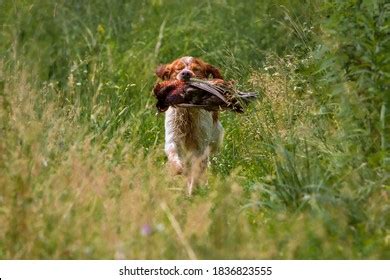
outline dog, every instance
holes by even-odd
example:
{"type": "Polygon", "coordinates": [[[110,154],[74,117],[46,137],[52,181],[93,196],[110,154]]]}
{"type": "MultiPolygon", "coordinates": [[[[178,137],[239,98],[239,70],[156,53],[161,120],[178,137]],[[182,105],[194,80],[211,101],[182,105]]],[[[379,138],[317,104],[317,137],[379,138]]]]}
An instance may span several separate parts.
{"type": "MultiPolygon", "coordinates": [[[[171,106],[165,113],[165,152],[168,159],[168,165],[170,170],[174,175],[181,174],[187,175],[187,191],[190,196],[195,188],[199,185],[201,181],[205,180],[206,171],[209,160],[209,156],[217,151],[221,145],[223,140],[224,130],[218,118],[218,112],[195,108],[180,108],[171,106]]],[[[175,60],[168,64],[164,64],[157,67],[156,72],[157,77],[163,80],[176,80],[187,81],[191,78],[206,79],[210,78],[223,80],[221,73],[215,66],[209,64],[198,58],[186,56],[175,60]]]]}

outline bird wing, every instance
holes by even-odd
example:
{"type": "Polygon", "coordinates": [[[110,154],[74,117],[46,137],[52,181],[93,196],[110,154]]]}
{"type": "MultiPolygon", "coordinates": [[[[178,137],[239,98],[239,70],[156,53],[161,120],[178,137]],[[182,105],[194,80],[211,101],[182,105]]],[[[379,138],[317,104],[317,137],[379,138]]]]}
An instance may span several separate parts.
{"type": "Polygon", "coordinates": [[[230,104],[229,103],[226,99],[221,93],[221,90],[223,93],[223,89],[221,87],[217,86],[214,85],[206,81],[202,80],[194,79],[189,79],[191,80],[187,83],[191,86],[202,90],[210,93],[216,96],[220,99],[226,104],[230,104]]]}
{"type": "Polygon", "coordinates": [[[224,109],[219,106],[204,105],[192,104],[186,103],[183,103],[175,105],[175,107],[188,108],[196,108],[209,110],[213,111],[221,109],[224,109]]]}

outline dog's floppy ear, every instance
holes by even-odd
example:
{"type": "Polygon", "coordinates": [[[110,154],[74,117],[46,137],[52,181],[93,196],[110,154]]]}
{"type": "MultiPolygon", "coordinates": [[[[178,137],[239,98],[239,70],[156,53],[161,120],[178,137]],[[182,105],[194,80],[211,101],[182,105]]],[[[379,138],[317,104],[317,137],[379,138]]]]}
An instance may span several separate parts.
{"type": "Polygon", "coordinates": [[[163,65],[159,65],[156,70],[155,73],[157,76],[158,77],[164,80],[167,80],[169,77],[169,65],[167,64],[161,64],[163,65]]]}
{"type": "Polygon", "coordinates": [[[219,68],[218,70],[215,66],[208,64],[206,64],[206,76],[212,75],[211,76],[215,79],[223,79],[223,78],[219,70],[219,68]]]}

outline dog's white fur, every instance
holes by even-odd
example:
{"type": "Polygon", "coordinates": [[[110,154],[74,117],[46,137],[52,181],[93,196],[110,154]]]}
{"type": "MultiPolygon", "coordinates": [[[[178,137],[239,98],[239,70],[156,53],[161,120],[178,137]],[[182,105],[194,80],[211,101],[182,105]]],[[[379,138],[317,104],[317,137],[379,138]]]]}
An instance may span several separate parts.
{"type": "Polygon", "coordinates": [[[170,107],[165,114],[165,150],[170,166],[176,174],[184,172],[188,177],[188,193],[191,194],[194,188],[198,183],[205,171],[209,159],[209,155],[217,151],[222,142],[224,131],[220,121],[213,120],[212,113],[202,109],[174,108],[170,107]]]}

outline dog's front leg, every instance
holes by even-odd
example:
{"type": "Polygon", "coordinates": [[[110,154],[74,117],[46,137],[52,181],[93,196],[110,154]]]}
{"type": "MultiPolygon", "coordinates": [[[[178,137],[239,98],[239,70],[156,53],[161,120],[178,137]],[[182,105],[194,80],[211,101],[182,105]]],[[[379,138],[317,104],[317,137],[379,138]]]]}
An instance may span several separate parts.
{"type": "Polygon", "coordinates": [[[168,164],[170,172],[174,175],[183,174],[183,163],[178,150],[177,144],[175,141],[175,137],[174,112],[171,107],[166,113],[165,118],[165,152],[167,156],[168,160],[168,164]]]}
{"type": "Polygon", "coordinates": [[[183,173],[183,163],[179,156],[176,145],[175,143],[168,143],[166,141],[165,146],[165,152],[167,156],[168,160],[168,164],[170,172],[174,175],[178,175],[183,173]]]}
{"type": "Polygon", "coordinates": [[[191,159],[189,172],[187,175],[187,187],[188,195],[190,195],[191,196],[193,192],[199,185],[203,184],[207,184],[207,168],[209,157],[209,152],[210,148],[208,146],[207,148],[202,155],[193,156],[191,159]]]}

